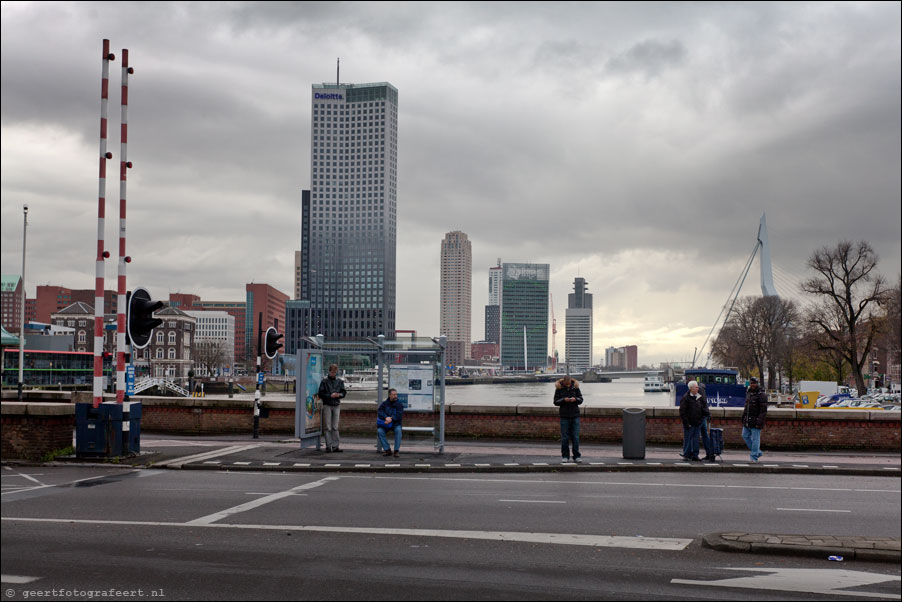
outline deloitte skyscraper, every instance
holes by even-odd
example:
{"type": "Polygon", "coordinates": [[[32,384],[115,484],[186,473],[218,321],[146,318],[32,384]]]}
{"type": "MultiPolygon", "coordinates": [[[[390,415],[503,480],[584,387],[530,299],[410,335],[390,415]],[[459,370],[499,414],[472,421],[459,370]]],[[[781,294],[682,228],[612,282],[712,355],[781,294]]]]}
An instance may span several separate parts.
{"type": "Polygon", "coordinates": [[[398,90],[390,84],[384,82],[365,84],[325,84],[312,86],[311,169],[310,191],[304,191],[302,202],[302,223],[300,293],[302,303],[289,303],[289,328],[296,332],[322,333],[330,340],[395,335],[396,278],[397,170],[398,90]]]}

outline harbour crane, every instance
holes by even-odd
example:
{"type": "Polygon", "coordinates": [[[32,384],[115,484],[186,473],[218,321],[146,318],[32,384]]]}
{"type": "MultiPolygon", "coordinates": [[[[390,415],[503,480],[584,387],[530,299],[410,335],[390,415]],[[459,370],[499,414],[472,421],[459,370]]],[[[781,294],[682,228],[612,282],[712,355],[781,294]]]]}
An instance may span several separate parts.
{"type": "Polygon", "coordinates": [[[557,372],[558,356],[556,349],[556,335],[557,331],[555,313],[554,315],[553,294],[549,292],[550,298],[552,325],[552,368],[553,372],[557,372]]]}

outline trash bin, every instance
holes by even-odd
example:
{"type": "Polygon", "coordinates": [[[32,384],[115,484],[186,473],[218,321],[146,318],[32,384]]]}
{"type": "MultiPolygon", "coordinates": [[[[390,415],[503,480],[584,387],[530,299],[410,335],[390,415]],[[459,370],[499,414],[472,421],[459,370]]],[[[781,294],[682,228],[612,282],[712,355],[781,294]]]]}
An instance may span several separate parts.
{"type": "Polygon", "coordinates": [[[641,408],[625,408],[623,411],[623,459],[645,459],[646,425],[645,410],[641,408]]]}

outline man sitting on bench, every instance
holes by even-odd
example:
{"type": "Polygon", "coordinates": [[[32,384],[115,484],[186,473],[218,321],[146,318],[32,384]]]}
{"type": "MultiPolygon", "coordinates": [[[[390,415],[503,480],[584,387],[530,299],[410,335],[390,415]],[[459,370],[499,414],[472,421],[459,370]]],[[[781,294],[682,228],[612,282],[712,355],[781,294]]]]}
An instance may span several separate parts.
{"type": "Polygon", "coordinates": [[[377,413],[377,434],[381,447],[384,451],[383,456],[392,456],[392,451],[386,437],[386,432],[390,430],[394,431],[394,457],[398,457],[402,436],[403,405],[398,399],[397,390],[393,388],[388,390],[388,399],[380,404],[377,413]]]}

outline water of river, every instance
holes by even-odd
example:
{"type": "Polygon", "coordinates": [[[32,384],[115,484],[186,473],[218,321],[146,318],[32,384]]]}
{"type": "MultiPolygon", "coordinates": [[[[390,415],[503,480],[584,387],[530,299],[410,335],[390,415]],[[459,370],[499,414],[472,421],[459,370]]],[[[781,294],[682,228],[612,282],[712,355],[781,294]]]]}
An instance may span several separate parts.
{"type": "MultiPolygon", "coordinates": [[[[482,384],[446,386],[446,403],[468,405],[552,405],[555,383],[513,383],[511,384],[482,384]]],[[[663,392],[647,393],[643,391],[644,379],[616,379],[609,383],[579,383],[585,406],[596,407],[622,407],[631,406],[640,407],[673,406],[673,392],[663,392]]]]}

